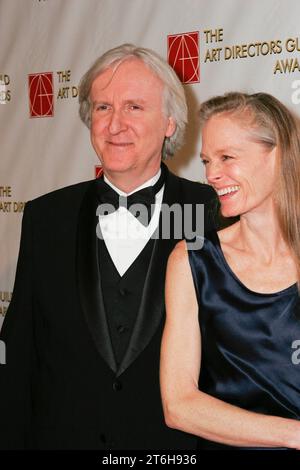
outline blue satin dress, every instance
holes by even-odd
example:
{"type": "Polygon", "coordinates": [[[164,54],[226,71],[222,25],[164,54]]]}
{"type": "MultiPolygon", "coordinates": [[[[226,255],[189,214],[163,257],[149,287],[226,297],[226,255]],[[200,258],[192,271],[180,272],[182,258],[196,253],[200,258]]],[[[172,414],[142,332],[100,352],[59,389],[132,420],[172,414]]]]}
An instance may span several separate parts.
{"type": "MultiPolygon", "coordinates": [[[[203,248],[196,250],[189,250],[189,259],[199,306],[199,320],[202,338],[202,358],[199,388],[211,395],[233,405],[255,412],[296,419],[300,419],[300,362],[300,306],[298,290],[295,284],[279,292],[268,294],[258,293],[250,290],[237,278],[226,261],[216,232],[209,232],[203,240],[203,248]]],[[[200,439],[199,448],[216,449],[230,447],[200,439]]]]}

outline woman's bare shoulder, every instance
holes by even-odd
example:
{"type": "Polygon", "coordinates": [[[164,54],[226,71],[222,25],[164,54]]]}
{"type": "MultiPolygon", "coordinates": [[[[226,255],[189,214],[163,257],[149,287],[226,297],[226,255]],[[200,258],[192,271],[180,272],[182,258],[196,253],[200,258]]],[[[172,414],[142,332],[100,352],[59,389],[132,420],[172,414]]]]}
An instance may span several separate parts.
{"type": "Polygon", "coordinates": [[[187,257],[187,245],[185,240],[181,240],[176,244],[171,253],[169,260],[175,261],[179,262],[185,260],[187,257]]]}
{"type": "Polygon", "coordinates": [[[186,272],[189,268],[188,254],[186,241],[182,240],[176,244],[169,257],[168,264],[168,270],[176,271],[180,271],[181,273],[184,271],[186,272]]]}

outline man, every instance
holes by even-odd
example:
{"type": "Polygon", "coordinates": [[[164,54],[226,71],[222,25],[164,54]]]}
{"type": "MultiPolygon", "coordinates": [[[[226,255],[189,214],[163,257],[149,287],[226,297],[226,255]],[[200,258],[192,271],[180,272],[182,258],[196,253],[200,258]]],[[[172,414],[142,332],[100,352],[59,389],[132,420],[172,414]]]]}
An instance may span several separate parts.
{"type": "Polygon", "coordinates": [[[159,389],[159,360],[161,336],[164,322],[164,282],[167,259],[176,242],[172,226],[171,237],[155,236],[162,227],[162,205],[206,203],[214,199],[214,191],[208,186],[190,182],[172,175],[161,162],[162,154],[171,156],[182,141],[186,119],[186,104],[183,89],[173,70],[152,51],[130,45],[123,45],[109,51],[97,60],[83,78],[80,88],[80,116],[91,130],[91,142],[101,162],[104,176],[98,180],[89,181],[55,191],[28,203],[24,213],[20,251],[13,297],[4,322],[1,338],[6,344],[7,352],[6,365],[1,367],[1,428],[0,445],[4,448],[65,449],[194,449],[195,442],[192,436],[167,428],[164,422],[159,389]],[[131,193],[136,193],[132,200],[143,210],[134,212],[129,204],[131,193]]]}

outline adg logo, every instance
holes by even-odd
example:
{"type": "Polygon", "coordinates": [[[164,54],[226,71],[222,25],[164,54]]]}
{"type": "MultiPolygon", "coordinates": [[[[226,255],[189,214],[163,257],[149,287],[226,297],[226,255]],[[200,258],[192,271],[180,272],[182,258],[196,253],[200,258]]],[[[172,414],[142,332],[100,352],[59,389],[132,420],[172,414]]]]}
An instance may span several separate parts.
{"type": "Polygon", "coordinates": [[[30,74],[28,77],[29,95],[30,113],[30,117],[34,118],[41,117],[52,117],[54,113],[53,106],[53,96],[54,92],[53,87],[53,72],[48,72],[46,73],[42,73],[30,74]]]}
{"type": "Polygon", "coordinates": [[[183,83],[196,83],[200,81],[199,54],[199,32],[191,32],[189,33],[183,33],[168,36],[168,62],[175,71],[182,82],[183,83]]]}
{"type": "Polygon", "coordinates": [[[100,178],[102,176],[103,172],[102,166],[100,165],[95,165],[94,169],[95,175],[95,179],[100,178]]]}

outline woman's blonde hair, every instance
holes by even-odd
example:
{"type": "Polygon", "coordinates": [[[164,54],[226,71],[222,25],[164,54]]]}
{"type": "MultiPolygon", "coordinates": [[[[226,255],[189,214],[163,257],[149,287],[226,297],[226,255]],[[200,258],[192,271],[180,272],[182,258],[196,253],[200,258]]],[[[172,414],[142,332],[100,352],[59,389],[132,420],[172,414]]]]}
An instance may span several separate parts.
{"type": "Polygon", "coordinates": [[[275,198],[277,215],[282,234],[295,257],[298,273],[298,287],[300,287],[300,141],[299,124],[291,112],[277,99],[268,93],[261,93],[249,94],[237,92],[232,92],[219,96],[214,97],[203,103],[200,109],[201,127],[214,115],[222,113],[238,115],[242,118],[241,122],[245,121],[254,140],[272,150],[276,145],[279,151],[278,176],[275,198]]]}

